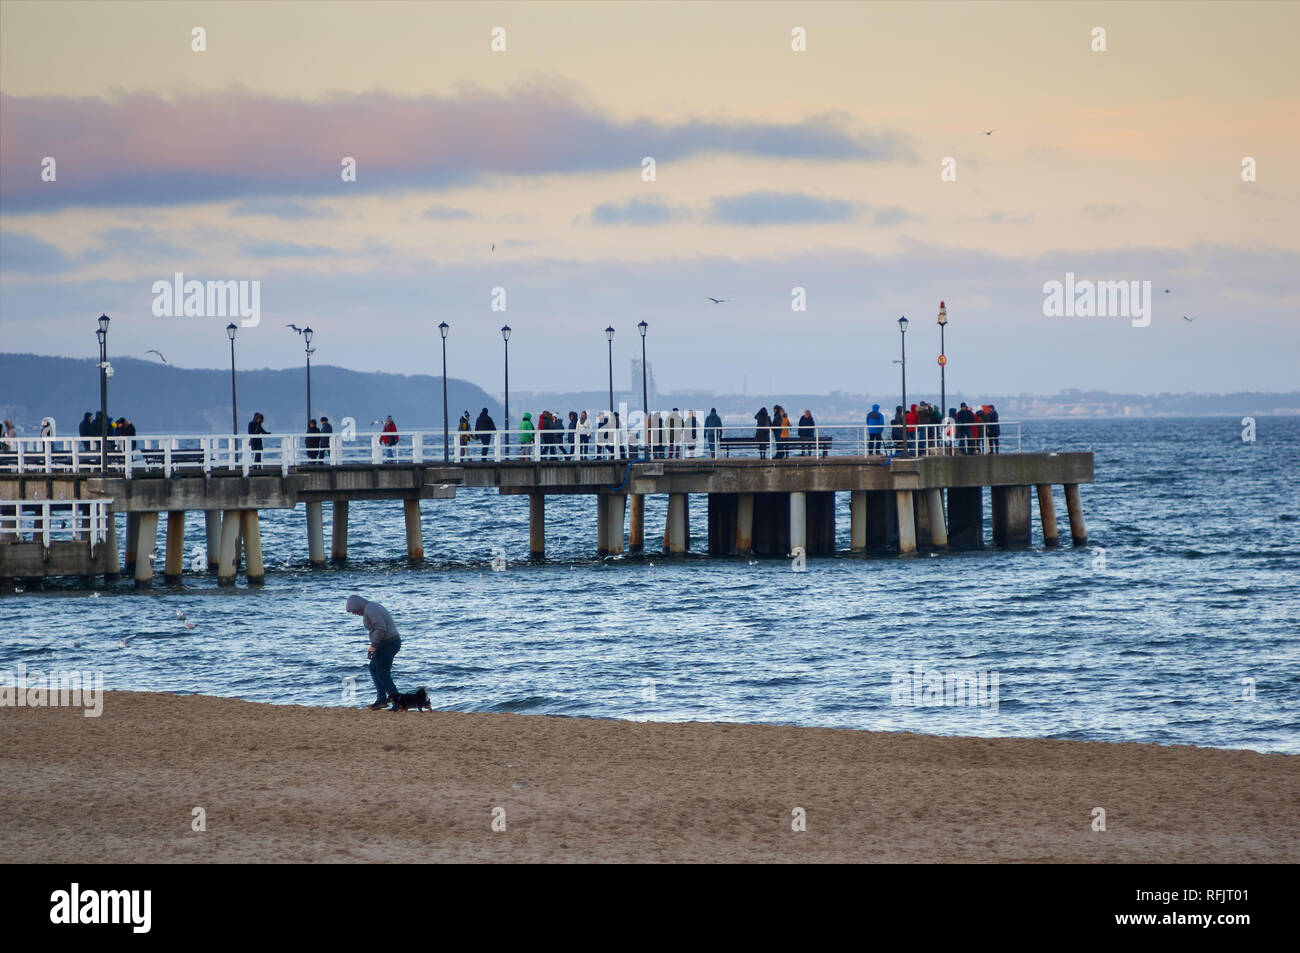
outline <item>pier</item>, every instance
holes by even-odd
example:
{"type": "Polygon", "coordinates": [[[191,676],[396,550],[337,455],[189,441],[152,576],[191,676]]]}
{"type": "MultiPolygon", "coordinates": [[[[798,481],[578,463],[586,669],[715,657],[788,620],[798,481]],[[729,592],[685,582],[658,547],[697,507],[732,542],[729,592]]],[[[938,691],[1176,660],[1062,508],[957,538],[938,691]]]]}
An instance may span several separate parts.
{"type": "Polygon", "coordinates": [[[117,440],[104,470],[97,439],[20,438],[16,450],[0,457],[0,590],[13,591],[17,579],[34,588],[50,575],[113,579],[128,573],[139,588],[179,584],[184,567],[184,528],[188,513],[204,514],[207,568],[223,586],[235,584],[240,565],[250,586],[265,581],[258,516],[264,509],[303,509],[303,548],[312,567],[327,565],[323,516],[328,503],[331,519],[330,561],[347,561],[349,503],[385,499],[403,507],[406,557],[415,564],[424,560],[421,520],[424,501],[455,501],[459,489],[480,488],[529,499],[529,555],[541,560],[546,554],[546,498],[559,494],[593,496],[593,552],[604,557],[658,550],[672,557],[689,552],[689,496],[707,496],[708,556],[822,556],[836,553],[836,494],[849,494],[850,552],[910,555],[919,551],[980,549],[986,546],[984,493],[991,495],[992,545],[1012,550],[1033,545],[1033,501],[1037,500],[1041,544],[1059,545],[1054,487],[1062,487],[1074,546],[1088,542],[1079,486],[1093,482],[1092,452],[1023,452],[1017,424],[1003,424],[1003,452],[969,452],[936,434],[922,433],[904,452],[868,454],[864,427],[823,427],[815,439],[760,442],[751,455],[715,456],[704,440],[638,447],[621,432],[576,448],[571,458],[553,444],[505,445],[498,432],[487,444],[455,441],[447,460],[441,461],[441,432],[399,434],[397,446],[381,445],[378,434],[358,435],[352,448],[338,435],[324,441],[304,435],[266,437],[259,452],[247,437],[169,436],[117,440]],[[667,497],[666,520],[647,537],[645,497],[667,497]],[[125,538],[119,546],[116,514],[125,514],[125,538]],[[157,559],[159,528],[165,522],[165,542],[157,559]]]}

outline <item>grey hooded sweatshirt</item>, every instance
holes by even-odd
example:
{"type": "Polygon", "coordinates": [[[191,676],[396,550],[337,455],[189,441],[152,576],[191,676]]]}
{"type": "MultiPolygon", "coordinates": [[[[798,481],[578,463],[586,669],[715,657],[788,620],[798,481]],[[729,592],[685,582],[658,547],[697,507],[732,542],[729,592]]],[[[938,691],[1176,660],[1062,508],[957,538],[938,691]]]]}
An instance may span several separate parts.
{"type": "Polygon", "coordinates": [[[401,641],[391,614],[379,603],[366,600],[357,594],[348,597],[346,611],[353,612],[360,610],[363,623],[370,634],[370,643],[376,647],[382,643],[394,640],[401,641]]]}

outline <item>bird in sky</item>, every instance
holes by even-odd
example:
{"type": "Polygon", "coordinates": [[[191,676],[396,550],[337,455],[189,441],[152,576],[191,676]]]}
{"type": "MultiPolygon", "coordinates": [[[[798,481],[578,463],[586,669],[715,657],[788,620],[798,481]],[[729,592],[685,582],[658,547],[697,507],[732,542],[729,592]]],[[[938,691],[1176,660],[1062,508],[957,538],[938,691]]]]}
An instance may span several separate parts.
{"type": "Polygon", "coordinates": [[[145,352],[148,353],[152,353],[157,355],[165,365],[167,362],[164,355],[158,350],[154,349],[150,349],[145,352]]]}
{"type": "Polygon", "coordinates": [[[1171,293],[1171,289],[1166,288],[1164,291],[1165,294],[1171,293]]]}
{"type": "Polygon", "coordinates": [[[998,130],[995,129],[989,129],[991,130],[987,130],[983,132],[986,136],[990,136],[996,131],[998,130]]]}
{"type": "Polygon", "coordinates": [[[303,334],[303,329],[298,327],[296,324],[289,323],[284,326],[291,328],[296,332],[300,334],[303,334]]]}
{"type": "Polygon", "coordinates": [[[1185,321],[1191,322],[1195,320],[1195,319],[1196,318],[1185,315],[1183,317],[1185,321]]]}
{"type": "Polygon", "coordinates": [[[495,245],[494,243],[490,243],[490,251],[494,251],[495,249],[495,245]]]}
{"type": "Polygon", "coordinates": [[[719,304],[721,303],[728,302],[732,299],[718,299],[710,296],[706,296],[707,300],[709,300],[715,304],[719,304]]]}

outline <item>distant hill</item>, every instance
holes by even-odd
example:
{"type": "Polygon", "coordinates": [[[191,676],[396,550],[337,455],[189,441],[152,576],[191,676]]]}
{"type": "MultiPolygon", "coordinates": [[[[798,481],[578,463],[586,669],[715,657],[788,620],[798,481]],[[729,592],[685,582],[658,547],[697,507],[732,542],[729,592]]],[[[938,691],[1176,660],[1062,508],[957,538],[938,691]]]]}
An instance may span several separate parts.
{"type": "MultiPolygon", "coordinates": [[[[128,357],[110,358],[114,373],[108,388],[108,407],[111,417],[127,416],[141,433],[227,433],[231,427],[230,378],[229,370],[188,369],[128,357]]],[[[329,365],[312,366],[312,413],[329,415],[336,428],[343,417],[354,416],[359,431],[372,430],[371,421],[391,414],[400,429],[439,429],[442,424],[442,377],[356,372],[329,365]]],[[[0,352],[0,412],[14,420],[21,433],[35,433],[43,416],[54,416],[60,434],[75,433],[84,412],[99,410],[99,375],[97,361],[0,352]]],[[[265,414],[267,430],[280,432],[305,430],[306,406],[305,368],[280,370],[248,370],[237,372],[238,419],[242,433],[255,410],[265,414]]],[[[454,428],[461,411],[470,410],[472,420],[485,405],[500,427],[502,419],[500,404],[480,388],[463,380],[448,379],[449,424],[454,428]]]]}

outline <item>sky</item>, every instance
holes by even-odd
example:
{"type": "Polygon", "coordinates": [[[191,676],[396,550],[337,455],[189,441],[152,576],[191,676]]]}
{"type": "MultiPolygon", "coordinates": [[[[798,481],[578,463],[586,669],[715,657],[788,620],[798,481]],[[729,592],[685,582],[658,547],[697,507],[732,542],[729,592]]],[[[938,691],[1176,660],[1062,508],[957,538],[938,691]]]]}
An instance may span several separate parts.
{"type": "Polygon", "coordinates": [[[153,347],[179,367],[228,367],[227,315],[157,315],[156,281],[258,281],[260,322],[237,332],[240,366],[286,368],[303,363],[303,341],[286,323],[314,328],[313,363],[403,373],[440,373],[439,321],[448,322],[448,374],[502,392],[502,324],[509,324],[511,390],[602,390],[608,378],[606,326],[613,326],[616,387],[625,387],[641,320],[659,389],[803,393],[887,391],[899,375],[899,317],[906,314],[909,388],[938,375],[938,302],[947,303],[947,388],[972,393],[1051,393],[1071,387],[1142,393],[1295,389],[1300,348],[1300,73],[1291,48],[1300,26],[1296,3],[346,3],[81,3],[0,3],[0,351],[95,357],[95,318],[111,315],[110,352],[142,357],[153,347]],[[1086,280],[1151,282],[1150,322],[1120,314],[1049,316],[1044,285],[1086,280]]]}

